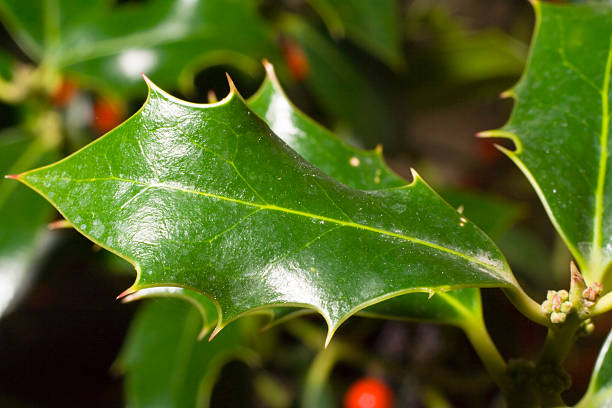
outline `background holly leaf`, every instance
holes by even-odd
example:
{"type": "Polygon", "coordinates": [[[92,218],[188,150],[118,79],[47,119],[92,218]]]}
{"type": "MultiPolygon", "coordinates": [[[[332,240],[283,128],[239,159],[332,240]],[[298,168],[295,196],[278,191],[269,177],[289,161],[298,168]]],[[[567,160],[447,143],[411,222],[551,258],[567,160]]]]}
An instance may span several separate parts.
{"type": "MultiPolygon", "coordinates": [[[[11,306],[19,300],[29,285],[33,277],[34,262],[50,241],[45,226],[54,211],[41,200],[37,198],[33,192],[18,188],[10,180],[0,179],[0,249],[0,317],[9,311],[11,306]]],[[[23,171],[35,165],[51,161],[55,158],[41,141],[36,139],[19,129],[14,128],[5,130],[0,133],[0,174],[8,174],[23,171]]]]}
{"type": "Polygon", "coordinates": [[[202,323],[200,332],[197,337],[200,340],[214,328],[217,322],[218,315],[215,305],[212,300],[205,295],[199,292],[180,287],[165,287],[152,287],[139,290],[125,297],[122,301],[127,302],[149,298],[170,298],[181,299],[188,302],[194,306],[200,314],[202,323]]]}
{"type": "Polygon", "coordinates": [[[188,87],[195,72],[210,65],[228,63],[251,73],[259,69],[259,60],[264,57],[274,59],[278,55],[272,34],[258,14],[255,2],[248,0],[181,1],[165,0],[153,0],[137,4],[115,4],[108,0],[86,2],[71,0],[48,1],[40,0],[3,0],[0,4],[1,16],[15,39],[30,57],[77,77],[105,92],[113,91],[130,97],[140,92],[140,76],[143,71],[154,77],[164,86],[176,86],[178,79],[188,87]]]}
{"type": "Polygon", "coordinates": [[[540,197],[551,220],[566,243],[588,282],[606,280],[606,272],[612,260],[612,214],[609,210],[612,193],[608,155],[610,116],[610,73],[612,69],[612,6],[608,4],[560,5],[534,2],[537,19],[537,27],[527,68],[521,80],[508,95],[516,96],[516,104],[508,124],[500,130],[484,132],[483,136],[506,137],[516,144],[516,151],[502,149],[525,174],[540,197]]]}
{"type": "Polygon", "coordinates": [[[603,407],[609,406],[612,402],[612,353],[610,347],[612,343],[612,331],[611,331],[601,349],[595,365],[591,379],[586,394],[576,406],[578,408],[603,407]]]}
{"type": "Polygon", "coordinates": [[[358,138],[367,146],[372,146],[381,141],[388,141],[391,136],[395,134],[398,122],[393,115],[393,112],[382,96],[383,83],[376,86],[366,72],[359,68],[339,50],[337,46],[305,20],[294,15],[285,15],[280,22],[280,31],[286,36],[304,53],[308,67],[308,74],[303,78],[303,82],[323,109],[336,119],[340,128],[348,124],[358,138]]]}
{"type": "Polygon", "coordinates": [[[125,343],[117,363],[117,368],[125,374],[125,395],[127,405],[135,407],[208,407],[213,388],[223,365],[232,360],[238,359],[250,364],[257,363],[257,354],[248,348],[249,340],[256,334],[256,328],[252,319],[242,319],[219,334],[213,342],[199,341],[197,335],[202,325],[201,319],[196,309],[181,301],[165,299],[150,301],[139,311],[132,324],[125,343]]]}
{"type": "Polygon", "coordinates": [[[178,286],[196,289],[214,298],[222,311],[217,328],[254,309],[278,305],[308,306],[320,312],[329,324],[328,340],[345,318],[370,304],[404,293],[478,287],[512,287],[516,283],[501,254],[487,236],[440,199],[416,174],[413,183],[405,187],[367,192],[351,189],[333,180],[289,149],[246,105],[234,89],[223,101],[212,105],[197,105],[177,100],[151,84],[149,98],[141,110],[122,125],[66,159],[49,166],[19,175],[18,179],[43,194],[83,235],[134,263],[139,276],[127,293],[151,286],[178,286]],[[393,252],[393,262],[386,259],[393,252]]]}
{"type": "Polygon", "coordinates": [[[308,0],[308,2],[320,15],[332,36],[339,38],[346,37],[356,44],[368,50],[394,68],[400,68],[404,64],[401,47],[402,39],[401,25],[402,15],[398,2],[394,0],[384,0],[373,2],[366,0],[308,0]]]}

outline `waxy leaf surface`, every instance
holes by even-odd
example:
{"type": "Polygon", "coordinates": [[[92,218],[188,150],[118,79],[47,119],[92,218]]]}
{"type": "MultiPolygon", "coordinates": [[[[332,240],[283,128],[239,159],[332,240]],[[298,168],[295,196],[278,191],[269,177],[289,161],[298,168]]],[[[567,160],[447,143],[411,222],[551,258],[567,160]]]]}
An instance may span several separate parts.
{"type": "MultiPolygon", "coordinates": [[[[248,102],[249,106],[262,117],[274,132],[293,149],[303,157],[332,177],[348,186],[365,190],[373,190],[392,187],[404,186],[408,183],[398,176],[385,164],[380,150],[366,151],[352,147],[299,111],[286,96],[270,64],[266,64],[267,77],[258,91],[248,102]]],[[[429,296],[429,294],[415,293],[398,296],[365,309],[359,314],[364,316],[390,319],[423,320],[441,323],[463,325],[467,317],[481,316],[480,297],[478,289],[464,289],[459,291],[449,291],[440,296],[429,296]]],[[[463,207],[467,218],[474,222],[489,235],[493,237],[508,228],[519,216],[520,210],[506,202],[472,194],[455,191],[447,191],[442,195],[455,207],[463,207]]],[[[274,308],[272,312],[272,324],[279,323],[290,317],[301,315],[305,312],[291,308],[274,308]]]]}
{"type": "Polygon", "coordinates": [[[337,327],[350,315],[371,304],[405,293],[473,287],[510,287],[516,283],[502,255],[488,237],[439,198],[416,174],[413,183],[404,187],[375,191],[355,190],[332,179],[291,150],[246,105],[235,89],[218,104],[198,105],[177,100],[150,83],[149,98],[141,110],[122,125],[61,162],[19,175],[19,179],[45,196],[75,228],[95,242],[134,263],[138,273],[136,282],[126,293],[153,286],[180,286],[207,293],[219,307],[218,329],[239,316],[252,310],[277,305],[306,306],[320,312],[329,324],[329,339],[337,327]]]}
{"type": "Polygon", "coordinates": [[[553,223],[565,241],[588,281],[603,281],[612,259],[612,187],[610,152],[610,86],[612,66],[612,5],[606,4],[557,5],[535,2],[537,27],[526,72],[510,94],[516,97],[516,105],[509,122],[503,129],[484,133],[484,135],[511,138],[517,147],[515,151],[505,151],[526,175],[539,195],[553,223]]]}
{"type": "MultiPolygon", "coordinates": [[[[272,65],[266,63],[267,77],[258,91],[248,102],[249,107],[262,117],[274,132],[299,154],[329,175],[348,186],[367,190],[403,186],[407,183],[386,166],[380,150],[366,151],[352,147],[302,113],[288,99],[276,77],[272,65]]],[[[395,297],[369,307],[360,312],[360,316],[386,319],[426,321],[463,326],[481,315],[480,295],[478,289],[469,288],[437,294],[412,293],[395,297]]],[[[508,228],[519,216],[521,210],[507,202],[480,195],[448,190],[442,194],[455,208],[464,207],[464,215],[493,238],[508,228]]],[[[194,303],[202,314],[204,325],[201,336],[212,330],[217,320],[217,314],[212,301],[206,296],[188,289],[171,287],[154,287],[140,290],[126,298],[131,301],[147,297],[179,297],[194,303]]],[[[265,311],[270,317],[269,327],[314,311],[292,307],[275,307],[265,311]]]]}
{"type": "Polygon", "coordinates": [[[267,75],[261,87],[248,101],[249,107],[263,119],[277,136],[308,161],[333,178],[348,186],[363,190],[376,190],[386,188],[406,186],[407,182],[389,169],[385,163],[380,149],[367,151],[355,148],[343,141],[330,131],[318,124],[294,106],[284,92],[275,74],[271,64],[265,63],[267,75]]]}

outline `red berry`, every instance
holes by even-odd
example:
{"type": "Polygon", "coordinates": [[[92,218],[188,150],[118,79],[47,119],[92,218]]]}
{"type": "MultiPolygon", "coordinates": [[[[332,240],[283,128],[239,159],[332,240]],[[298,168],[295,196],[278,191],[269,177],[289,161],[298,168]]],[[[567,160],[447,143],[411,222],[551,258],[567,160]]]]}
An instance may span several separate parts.
{"type": "Polygon", "coordinates": [[[99,98],[95,100],[93,108],[93,121],[92,125],[97,132],[101,133],[105,133],[111,130],[121,123],[123,116],[123,112],[119,104],[111,100],[99,98]]]}
{"type": "Polygon", "coordinates": [[[393,405],[393,397],[390,389],[385,383],[373,378],[364,378],[353,383],[345,395],[344,402],[344,408],[391,408],[393,405]]]}
{"type": "Polygon", "coordinates": [[[77,84],[66,78],[63,78],[60,85],[55,90],[51,96],[51,100],[55,106],[62,107],[67,106],[76,94],[77,89],[77,84]]]}
{"type": "Polygon", "coordinates": [[[495,146],[495,142],[491,140],[485,139],[478,139],[477,144],[477,152],[480,159],[483,163],[487,164],[491,164],[498,160],[501,156],[500,152],[495,146]]]}
{"type": "Polygon", "coordinates": [[[285,60],[291,72],[296,79],[300,81],[306,78],[310,72],[310,66],[306,55],[301,47],[296,43],[288,40],[283,43],[283,52],[285,60]]]}

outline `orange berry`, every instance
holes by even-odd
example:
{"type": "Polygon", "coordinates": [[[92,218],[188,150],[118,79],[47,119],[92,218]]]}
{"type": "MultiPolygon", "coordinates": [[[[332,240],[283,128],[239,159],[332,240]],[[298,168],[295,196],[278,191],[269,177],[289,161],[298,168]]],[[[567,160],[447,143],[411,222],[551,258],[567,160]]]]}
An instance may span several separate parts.
{"type": "Polygon", "coordinates": [[[76,83],[67,78],[63,78],[61,84],[55,90],[51,96],[51,100],[54,105],[60,107],[67,106],[76,94],[78,88],[76,83]]]}
{"type": "Polygon", "coordinates": [[[121,123],[123,116],[123,112],[119,104],[114,101],[107,99],[99,98],[95,100],[93,108],[93,114],[92,127],[99,133],[105,133],[111,130],[121,123]]]}
{"type": "Polygon", "coordinates": [[[344,408],[391,408],[393,405],[393,396],[390,389],[385,383],[373,378],[364,378],[353,383],[345,395],[344,402],[344,408]]]}
{"type": "Polygon", "coordinates": [[[296,43],[288,40],[283,43],[283,52],[285,60],[291,72],[296,79],[300,81],[306,78],[310,72],[310,66],[306,55],[301,47],[296,43]]]}

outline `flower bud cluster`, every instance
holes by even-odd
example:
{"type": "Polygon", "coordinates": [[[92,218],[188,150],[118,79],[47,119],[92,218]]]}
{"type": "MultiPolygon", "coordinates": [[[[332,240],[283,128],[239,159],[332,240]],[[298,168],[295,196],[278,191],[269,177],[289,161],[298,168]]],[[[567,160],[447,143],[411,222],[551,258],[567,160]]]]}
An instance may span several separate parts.
{"type": "Polygon", "coordinates": [[[595,282],[586,288],[582,293],[582,301],[584,305],[588,308],[590,308],[594,306],[597,300],[603,291],[603,287],[601,283],[595,282]]]}
{"type": "Polygon", "coordinates": [[[568,313],[572,312],[573,306],[569,299],[569,294],[567,290],[553,291],[549,290],[547,294],[547,299],[542,303],[541,308],[544,313],[549,316],[551,323],[558,324],[565,322],[568,313]]]}

